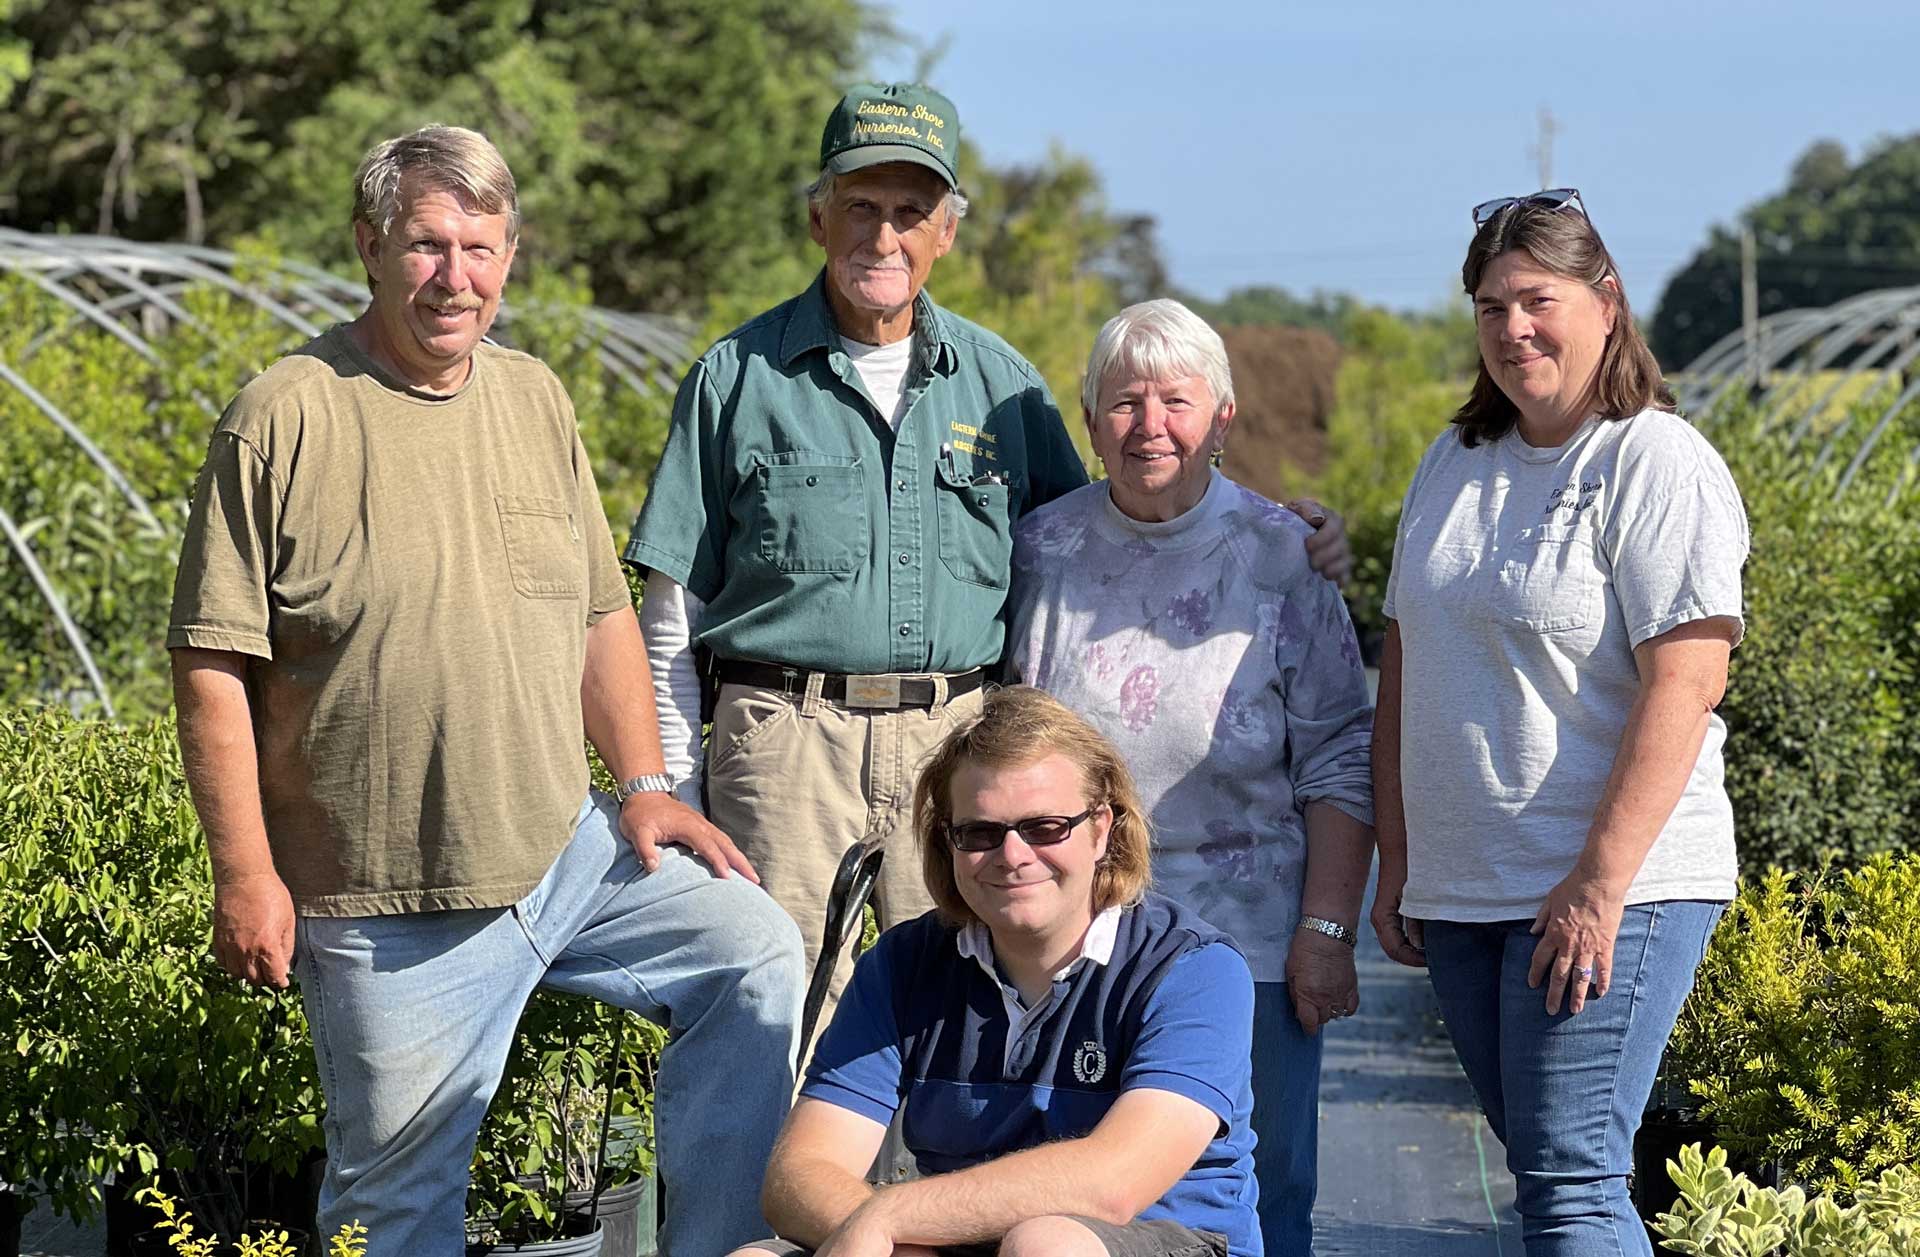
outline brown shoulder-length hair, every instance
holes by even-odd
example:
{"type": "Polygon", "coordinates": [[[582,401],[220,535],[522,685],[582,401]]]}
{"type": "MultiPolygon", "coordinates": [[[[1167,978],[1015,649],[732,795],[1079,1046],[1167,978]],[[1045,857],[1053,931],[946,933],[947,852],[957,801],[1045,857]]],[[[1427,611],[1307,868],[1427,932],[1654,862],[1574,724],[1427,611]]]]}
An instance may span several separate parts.
{"type": "MultiPolygon", "coordinates": [[[[1677,405],[1656,360],[1634,322],[1617,266],[1590,220],[1576,209],[1520,202],[1501,210],[1475,233],[1461,272],[1467,297],[1475,298],[1486,268],[1502,254],[1521,249],[1546,270],[1585,285],[1615,308],[1614,326],[1600,357],[1595,384],[1595,405],[1601,417],[1620,420],[1650,408],[1673,411],[1677,405]]],[[[1517,408],[1492,378],[1483,359],[1468,399],[1453,418],[1465,447],[1499,439],[1514,428],[1519,418],[1517,408]]]]}
{"type": "Polygon", "coordinates": [[[1093,911],[1138,902],[1150,885],[1150,829],[1133,778],[1117,749],[1089,723],[1045,692],[1025,685],[988,690],[980,714],[962,723],[940,744],[922,768],[913,796],[914,825],[926,886],[942,921],[957,927],[979,920],[958,891],[946,829],[952,818],[951,784],[962,762],[991,767],[1020,767],[1052,754],[1061,754],[1080,768],[1089,804],[1105,803],[1113,815],[1106,851],[1094,872],[1093,911]]]}

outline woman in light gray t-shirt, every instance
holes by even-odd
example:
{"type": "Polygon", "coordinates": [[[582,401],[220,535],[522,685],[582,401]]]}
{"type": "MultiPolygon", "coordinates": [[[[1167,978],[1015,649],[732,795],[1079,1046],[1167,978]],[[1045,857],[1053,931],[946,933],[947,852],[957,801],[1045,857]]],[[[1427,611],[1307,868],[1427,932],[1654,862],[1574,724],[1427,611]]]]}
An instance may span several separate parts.
{"type": "Polygon", "coordinates": [[[1372,920],[1390,957],[1428,968],[1457,1052],[1515,1173],[1528,1257],[1652,1253],[1627,1196],[1632,1140],[1671,1028],[1736,878],[1731,810],[1722,783],[1723,724],[1714,713],[1742,627],[1740,578],[1749,538],[1738,490],[1717,452],[1682,419],[1632,319],[1614,264],[1571,189],[1478,206],[1463,279],[1475,307],[1482,366],[1471,397],[1423,458],[1405,499],[1385,608],[1390,623],[1378,697],[1374,767],[1381,878],[1372,920]]]}

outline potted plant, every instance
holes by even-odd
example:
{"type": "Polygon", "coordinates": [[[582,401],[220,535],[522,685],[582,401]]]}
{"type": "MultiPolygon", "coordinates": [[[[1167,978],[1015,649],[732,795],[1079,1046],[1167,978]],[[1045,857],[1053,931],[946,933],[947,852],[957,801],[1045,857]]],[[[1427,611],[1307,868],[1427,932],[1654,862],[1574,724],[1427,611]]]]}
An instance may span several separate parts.
{"type": "Polygon", "coordinates": [[[1920,857],[1881,855],[1857,869],[1796,878],[1775,870],[1741,892],[1711,944],[1669,1047],[1665,1072],[1732,1156],[1751,1164],[1777,1162],[1785,1178],[1844,1200],[1885,1168],[1920,1160],[1920,971],[1920,857]]]}
{"type": "Polygon", "coordinates": [[[1667,1169],[1678,1190],[1674,1208],[1657,1219],[1654,1228],[1665,1250],[1694,1257],[1904,1257],[1920,1247],[1920,1173],[1898,1164],[1857,1185],[1849,1205],[1823,1194],[1809,1197],[1799,1186],[1781,1189],[1759,1185],[1729,1168],[1726,1150],[1717,1147],[1703,1155],[1698,1144],[1685,1147],[1667,1169]]]}
{"type": "Polygon", "coordinates": [[[610,1257],[639,1257],[653,1250],[654,1199],[650,1149],[651,1071],[664,1033],[650,1023],[592,1002],[541,991],[528,1003],[501,1083],[477,1140],[469,1202],[470,1251],[569,1254],[603,1251],[610,1257]],[[582,1247],[597,1233],[604,1249],[582,1247]]]}

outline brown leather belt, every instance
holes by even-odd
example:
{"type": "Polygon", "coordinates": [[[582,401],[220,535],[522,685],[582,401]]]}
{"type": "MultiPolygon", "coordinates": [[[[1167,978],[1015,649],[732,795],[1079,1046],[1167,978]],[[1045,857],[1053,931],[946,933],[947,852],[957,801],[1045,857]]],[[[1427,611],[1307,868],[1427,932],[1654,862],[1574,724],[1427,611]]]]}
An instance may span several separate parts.
{"type": "MultiPolygon", "coordinates": [[[[894,709],[904,707],[932,707],[936,700],[936,680],[930,677],[899,674],[844,674],[822,673],[821,695],[825,700],[850,708],[894,709]]],[[[779,690],[793,698],[804,694],[814,673],[810,670],[752,661],[720,660],[715,667],[715,675],[720,684],[736,684],[755,688],[779,690]]],[[[980,688],[985,682],[985,670],[979,668],[944,676],[947,702],[980,688]]]]}

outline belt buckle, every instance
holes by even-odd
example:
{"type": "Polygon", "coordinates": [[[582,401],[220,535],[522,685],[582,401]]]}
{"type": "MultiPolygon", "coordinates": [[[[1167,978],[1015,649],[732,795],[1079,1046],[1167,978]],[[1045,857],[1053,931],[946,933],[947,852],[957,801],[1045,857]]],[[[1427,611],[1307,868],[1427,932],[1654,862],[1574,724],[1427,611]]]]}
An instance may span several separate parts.
{"type": "Polygon", "coordinates": [[[898,709],[901,705],[902,678],[896,674],[848,675],[845,681],[845,704],[850,708],[898,709]]]}

